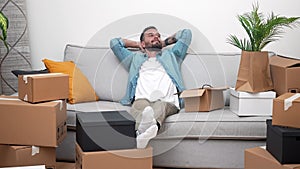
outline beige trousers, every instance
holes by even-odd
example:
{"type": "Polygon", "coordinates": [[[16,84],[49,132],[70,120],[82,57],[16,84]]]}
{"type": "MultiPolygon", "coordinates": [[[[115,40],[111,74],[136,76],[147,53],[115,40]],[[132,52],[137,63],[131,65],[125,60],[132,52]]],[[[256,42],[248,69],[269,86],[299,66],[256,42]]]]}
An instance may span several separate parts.
{"type": "Polygon", "coordinates": [[[174,104],[162,101],[157,101],[151,102],[147,99],[138,99],[133,102],[133,103],[131,111],[131,115],[135,118],[136,122],[136,129],[137,129],[140,123],[142,117],[142,113],[145,107],[150,106],[153,108],[154,112],[154,116],[156,120],[159,124],[161,126],[166,117],[176,113],[178,113],[179,110],[178,109],[174,104]]]}

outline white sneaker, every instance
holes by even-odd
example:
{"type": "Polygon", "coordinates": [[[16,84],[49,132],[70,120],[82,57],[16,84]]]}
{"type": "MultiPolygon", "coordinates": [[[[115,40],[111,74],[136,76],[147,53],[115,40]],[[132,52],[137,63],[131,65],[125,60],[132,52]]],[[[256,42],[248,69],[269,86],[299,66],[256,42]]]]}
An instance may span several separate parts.
{"type": "Polygon", "coordinates": [[[142,113],[142,117],[140,123],[140,125],[138,127],[138,132],[141,133],[145,132],[149,127],[157,123],[154,117],[154,111],[152,107],[148,106],[146,107],[145,107],[142,113]]]}
{"type": "Polygon", "coordinates": [[[146,132],[139,134],[141,135],[138,135],[136,139],[137,143],[137,148],[141,149],[146,147],[147,146],[149,141],[157,135],[158,130],[158,126],[156,124],[151,126],[145,131],[146,132]]]}

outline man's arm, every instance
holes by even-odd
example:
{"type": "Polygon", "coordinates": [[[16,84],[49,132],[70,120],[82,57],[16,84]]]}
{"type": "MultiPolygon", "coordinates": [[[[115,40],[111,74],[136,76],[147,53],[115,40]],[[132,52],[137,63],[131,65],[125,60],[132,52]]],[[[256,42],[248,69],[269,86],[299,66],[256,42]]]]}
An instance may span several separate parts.
{"type": "Polygon", "coordinates": [[[123,39],[119,38],[115,38],[110,41],[110,47],[115,55],[120,61],[123,65],[124,64],[127,69],[129,69],[130,63],[130,61],[133,55],[133,52],[127,49],[126,45],[123,39]]]}
{"type": "Polygon", "coordinates": [[[163,47],[165,47],[169,45],[171,45],[177,42],[177,39],[175,38],[176,34],[173,34],[173,35],[167,38],[163,41],[162,42],[163,47]]]}
{"type": "Polygon", "coordinates": [[[127,39],[122,39],[124,43],[126,48],[140,48],[141,45],[140,42],[127,39]]]}
{"type": "Polygon", "coordinates": [[[186,53],[191,42],[192,37],[192,33],[190,29],[185,29],[178,31],[175,35],[175,39],[177,40],[173,48],[172,49],[173,53],[178,57],[182,59],[186,56],[186,53]]]}

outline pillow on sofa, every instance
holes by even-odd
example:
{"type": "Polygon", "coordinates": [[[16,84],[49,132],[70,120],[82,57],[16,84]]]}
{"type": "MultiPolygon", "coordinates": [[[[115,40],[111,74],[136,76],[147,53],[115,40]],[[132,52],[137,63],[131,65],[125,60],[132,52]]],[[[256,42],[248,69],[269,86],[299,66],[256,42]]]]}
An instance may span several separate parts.
{"type": "Polygon", "coordinates": [[[64,61],[73,61],[76,65],[82,72],[87,78],[95,90],[96,94],[101,97],[101,100],[113,101],[117,102],[124,97],[126,91],[128,78],[128,73],[113,53],[110,48],[106,47],[81,46],[68,44],[65,49],[64,57],[64,61]]]}
{"type": "Polygon", "coordinates": [[[64,73],[69,75],[69,97],[68,101],[72,104],[76,103],[85,102],[95,101],[99,100],[99,99],[91,85],[87,79],[77,66],[71,61],[61,62],[51,61],[53,60],[44,59],[43,61],[46,67],[49,71],[51,73],[64,73]]]}

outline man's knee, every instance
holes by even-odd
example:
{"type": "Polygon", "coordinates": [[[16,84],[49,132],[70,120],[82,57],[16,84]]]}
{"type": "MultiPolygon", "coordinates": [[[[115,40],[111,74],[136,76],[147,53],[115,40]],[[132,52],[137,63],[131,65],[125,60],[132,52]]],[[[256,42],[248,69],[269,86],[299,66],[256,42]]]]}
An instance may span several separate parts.
{"type": "Polygon", "coordinates": [[[137,99],[139,100],[135,100],[133,103],[132,108],[138,111],[143,111],[145,107],[150,106],[150,102],[146,99],[137,99]]]}

